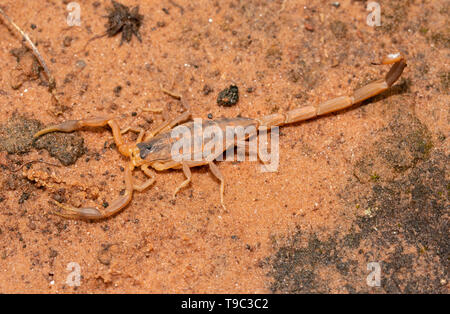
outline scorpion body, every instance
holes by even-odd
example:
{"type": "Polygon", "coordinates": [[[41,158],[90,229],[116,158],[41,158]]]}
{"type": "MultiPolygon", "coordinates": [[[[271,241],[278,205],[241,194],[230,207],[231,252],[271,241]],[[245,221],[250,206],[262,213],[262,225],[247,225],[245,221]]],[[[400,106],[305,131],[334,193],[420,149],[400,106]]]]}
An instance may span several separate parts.
{"type": "MultiPolygon", "coordinates": [[[[191,173],[190,168],[199,166],[208,165],[211,172],[220,182],[220,189],[221,203],[224,208],[224,178],[214,162],[216,158],[232,146],[238,143],[233,143],[223,146],[221,151],[215,151],[214,155],[205,157],[201,159],[176,160],[172,157],[173,141],[171,129],[178,125],[183,126],[194,134],[194,122],[187,122],[191,114],[187,111],[173,120],[164,122],[161,126],[148,134],[142,129],[129,127],[121,130],[116,119],[112,118],[100,118],[80,120],[70,120],[44,129],[35,134],[35,138],[47,133],[56,131],[65,132],[71,132],[86,127],[100,127],[108,125],[112,130],[114,140],[120,153],[130,159],[129,166],[125,168],[125,193],[110,204],[108,208],[102,211],[94,207],[77,208],[70,205],[55,202],[60,209],[57,214],[63,217],[77,219],[102,219],[113,215],[121,210],[131,201],[134,190],[143,191],[152,185],[155,181],[155,177],[150,167],[158,171],[170,169],[181,169],[186,178],[174,192],[174,196],[182,188],[189,184],[191,180],[191,173]],[[140,168],[149,179],[141,184],[134,182],[132,171],[136,168],[140,168]],[[130,130],[139,134],[135,143],[125,143],[122,135],[130,130]]],[[[261,127],[269,128],[306,120],[347,108],[364,100],[379,94],[391,87],[400,76],[406,66],[405,60],[401,54],[390,54],[382,60],[380,64],[393,64],[384,79],[377,80],[354,91],[351,95],[338,97],[324,102],[316,106],[309,105],[283,113],[277,113],[254,119],[241,117],[231,118],[221,118],[203,121],[204,126],[213,125],[218,126],[224,133],[226,128],[246,127],[253,126],[255,130],[261,127]]],[[[246,134],[246,139],[258,134],[246,134]]],[[[194,149],[191,154],[203,153],[194,149]]],[[[205,145],[201,145],[198,149],[203,150],[205,145]]]]}

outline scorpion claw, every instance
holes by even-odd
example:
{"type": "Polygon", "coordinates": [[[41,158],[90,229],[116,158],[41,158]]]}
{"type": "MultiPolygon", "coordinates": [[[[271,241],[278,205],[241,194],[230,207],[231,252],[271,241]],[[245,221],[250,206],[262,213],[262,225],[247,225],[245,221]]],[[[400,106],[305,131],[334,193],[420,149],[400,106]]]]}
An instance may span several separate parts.
{"type": "Polygon", "coordinates": [[[84,127],[99,127],[104,126],[110,122],[115,117],[101,117],[97,118],[78,120],[69,120],[56,125],[52,125],[39,131],[40,132],[35,133],[33,137],[36,138],[42,135],[56,131],[61,132],[65,132],[67,133],[72,132],[84,127]]]}
{"type": "Polygon", "coordinates": [[[34,134],[34,138],[40,137],[40,136],[48,133],[57,131],[64,132],[69,132],[74,131],[77,125],[77,121],[75,120],[69,120],[57,125],[53,125],[42,130],[34,134]]]}
{"type": "Polygon", "coordinates": [[[66,218],[79,219],[95,219],[102,218],[103,216],[101,212],[97,209],[92,207],[80,208],[76,208],[69,205],[66,205],[53,200],[52,202],[61,209],[59,210],[61,211],[55,211],[54,213],[59,216],[66,218]]]}

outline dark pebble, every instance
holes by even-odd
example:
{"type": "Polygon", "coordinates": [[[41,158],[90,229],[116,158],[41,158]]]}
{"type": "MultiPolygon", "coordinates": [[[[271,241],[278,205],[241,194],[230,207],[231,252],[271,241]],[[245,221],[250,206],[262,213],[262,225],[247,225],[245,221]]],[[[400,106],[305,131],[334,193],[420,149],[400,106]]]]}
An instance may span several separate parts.
{"type": "Polygon", "coordinates": [[[202,94],[206,96],[209,95],[212,91],[213,93],[213,89],[208,85],[204,85],[202,92],[204,93],[202,94]]]}
{"type": "Polygon", "coordinates": [[[118,85],[120,86],[115,87],[113,91],[114,91],[115,96],[118,97],[120,96],[120,93],[122,89],[122,86],[118,85]]]}
{"type": "Polygon", "coordinates": [[[221,91],[218,96],[217,101],[218,105],[221,106],[229,107],[234,105],[238,102],[239,98],[239,91],[237,86],[235,85],[231,85],[227,88],[221,91]]]}

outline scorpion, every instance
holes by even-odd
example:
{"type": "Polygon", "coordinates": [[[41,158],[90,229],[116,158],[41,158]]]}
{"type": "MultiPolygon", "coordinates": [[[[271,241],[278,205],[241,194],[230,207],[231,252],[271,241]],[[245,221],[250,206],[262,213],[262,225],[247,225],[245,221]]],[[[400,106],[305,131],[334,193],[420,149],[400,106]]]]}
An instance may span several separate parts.
{"type": "MultiPolygon", "coordinates": [[[[56,214],[65,218],[95,220],[107,218],[119,212],[129,204],[135,191],[141,192],[150,187],[155,181],[155,176],[149,167],[157,171],[163,171],[169,169],[181,169],[186,178],[176,189],[173,196],[181,189],[191,183],[191,172],[190,168],[199,166],[208,165],[211,172],[220,182],[220,194],[221,204],[225,209],[224,200],[224,194],[225,180],[214,161],[230,147],[238,145],[234,142],[225,147],[213,156],[199,160],[175,160],[171,154],[174,140],[171,136],[171,129],[178,125],[183,125],[193,132],[194,124],[190,120],[191,113],[187,110],[174,119],[165,121],[158,127],[147,134],[142,128],[128,127],[121,129],[116,118],[101,117],[89,119],[71,120],[47,127],[34,134],[34,139],[50,132],[72,132],[85,127],[103,127],[107,125],[111,128],[115,143],[120,154],[130,159],[124,172],[125,176],[125,192],[105,209],[101,211],[96,207],[85,207],[79,208],[54,201],[60,209],[56,214]],[[145,182],[135,182],[132,173],[135,168],[140,168],[148,178],[145,182]],[[138,134],[136,141],[132,143],[125,143],[122,135],[130,130],[138,134]]],[[[384,57],[378,64],[392,64],[391,68],[384,78],[375,81],[353,91],[351,95],[337,97],[323,102],[316,106],[308,105],[282,113],[276,113],[255,119],[242,117],[228,118],[220,118],[202,122],[204,124],[215,125],[225,132],[226,127],[230,128],[254,126],[255,131],[259,127],[267,127],[280,126],[314,118],[347,108],[379,94],[390,88],[398,79],[406,66],[406,61],[402,54],[396,53],[384,57]]],[[[146,111],[160,112],[162,110],[146,108],[146,111]]],[[[253,134],[246,134],[246,139],[250,138],[253,134]]],[[[202,150],[204,146],[200,145],[198,149],[202,150]]],[[[198,153],[194,149],[193,154],[198,153]]]]}

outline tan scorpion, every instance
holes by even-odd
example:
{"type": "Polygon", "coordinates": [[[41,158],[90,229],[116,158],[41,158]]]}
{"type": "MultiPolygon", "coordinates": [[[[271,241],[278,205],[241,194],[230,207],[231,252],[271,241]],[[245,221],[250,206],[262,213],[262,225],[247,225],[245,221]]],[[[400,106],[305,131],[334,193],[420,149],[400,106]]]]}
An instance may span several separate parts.
{"type": "MultiPolygon", "coordinates": [[[[66,218],[79,219],[102,219],[114,215],[130,203],[134,190],[143,191],[155,182],[155,177],[149,167],[159,171],[170,169],[182,169],[186,178],[175,191],[174,196],[182,188],[189,184],[191,180],[191,173],[190,168],[204,165],[208,165],[211,172],[220,182],[220,189],[221,203],[224,208],[224,178],[214,162],[216,158],[236,143],[226,146],[214,156],[200,160],[185,160],[177,161],[172,158],[172,147],[174,140],[171,136],[171,129],[178,125],[183,125],[192,131],[194,122],[187,122],[190,118],[189,110],[185,112],[173,120],[167,121],[153,131],[148,134],[142,129],[129,127],[121,130],[116,119],[103,117],[90,119],[76,120],[71,120],[45,128],[34,135],[35,138],[50,132],[72,132],[85,127],[102,127],[107,125],[111,128],[115,142],[120,153],[130,159],[129,165],[125,169],[125,193],[109,205],[103,212],[94,207],[77,208],[70,205],[54,202],[61,210],[57,214],[66,218]],[[145,182],[139,184],[133,181],[132,172],[137,167],[141,169],[145,175],[149,177],[145,182]],[[135,143],[125,143],[121,135],[129,131],[137,132],[139,134],[135,143]]],[[[402,54],[396,53],[383,58],[380,64],[394,64],[384,78],[373,82],[353,91],[351,95],[338,97],[324,102],[316,106],[309,105],[283,113],[277,113],[254,119],[241,117],[231,118],[221,118],[204,121],[205,124],[216,124],[224,133],[226,128],[255,126],[254,128],[279,126],[310,119],[346,108],[379,94],[391,87],[401,75],[407,64],[402,54]]]]}

